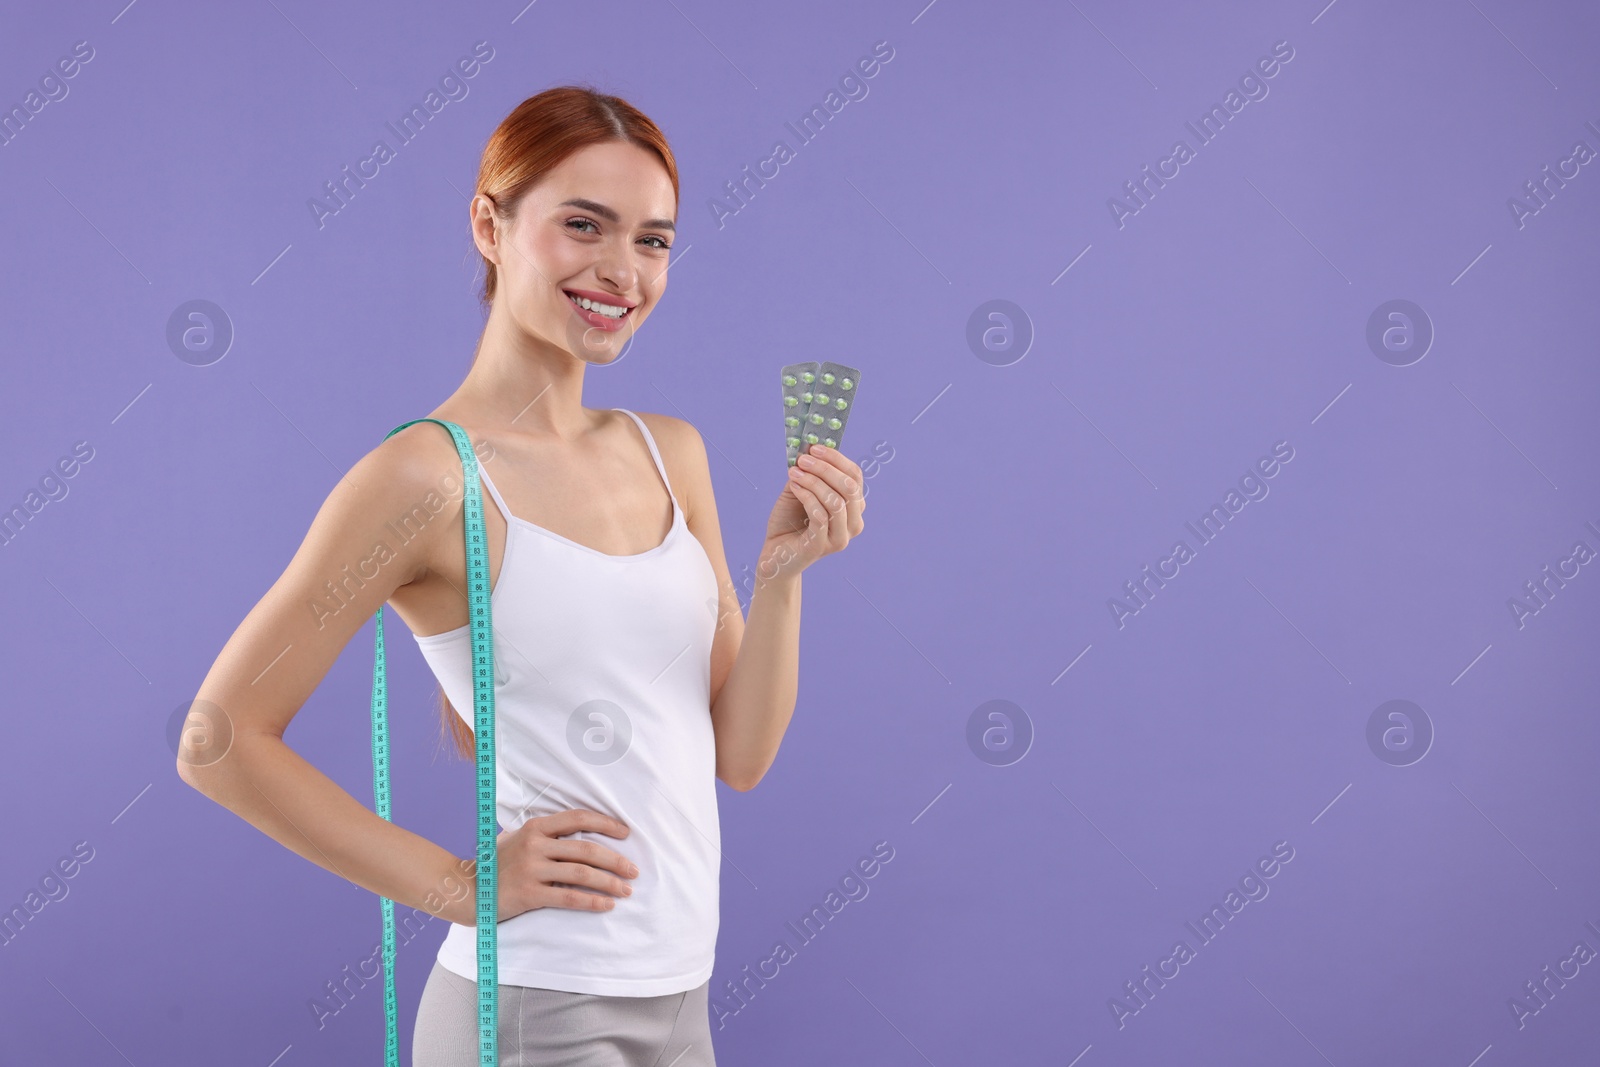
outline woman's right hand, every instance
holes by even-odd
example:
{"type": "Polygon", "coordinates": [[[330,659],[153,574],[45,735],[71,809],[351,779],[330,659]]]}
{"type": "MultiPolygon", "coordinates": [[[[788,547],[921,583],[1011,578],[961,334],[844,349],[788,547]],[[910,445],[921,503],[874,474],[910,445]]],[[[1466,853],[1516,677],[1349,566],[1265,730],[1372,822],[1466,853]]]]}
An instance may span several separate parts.
{"type": "Polygon", "coordinates": [[[573,809],[529,819],[515,830],[501,832],[497,838],[498,921],[502,921],[535,908],[550,907],[606,912],[615,906],[617,897],[631,895],[632,887],[626,880],[639,875],[637,866],[618,852],[594,841],[568,839],[564,836],[587,830],[620,839],[628,836],[631,828],[617,819],[586,809],[573,809]],[[584,886],[600,892],[591,892],[575,886],[584,886]]]}

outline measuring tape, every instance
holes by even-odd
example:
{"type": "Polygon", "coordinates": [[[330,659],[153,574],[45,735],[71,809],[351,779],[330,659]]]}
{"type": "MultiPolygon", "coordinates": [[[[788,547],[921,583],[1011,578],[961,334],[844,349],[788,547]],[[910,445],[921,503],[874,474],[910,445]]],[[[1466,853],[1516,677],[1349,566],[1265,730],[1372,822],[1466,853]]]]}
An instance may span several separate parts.
{"type": "MultiPolygon", "coordinates": [[[[473,671],[478,812],[478,851],[476,884],[480,1067],[498,1067],[497,854],[496,834],[494,661],[490,587],[482,501],[476,458],[465,430],[453,422],[424,417],[396,426],[384,439],[417,422],[436,422],[451,433],[463,466],[467,590],[473,671]]],[[[383,605],[376,612],[372,720],[375,813],[390,822],[389,753],[383,605]]],[[[395,936],[392,899],[381,897],[386,1033],[386,1067],[400,1067],[394,982],[395,936]]]]}

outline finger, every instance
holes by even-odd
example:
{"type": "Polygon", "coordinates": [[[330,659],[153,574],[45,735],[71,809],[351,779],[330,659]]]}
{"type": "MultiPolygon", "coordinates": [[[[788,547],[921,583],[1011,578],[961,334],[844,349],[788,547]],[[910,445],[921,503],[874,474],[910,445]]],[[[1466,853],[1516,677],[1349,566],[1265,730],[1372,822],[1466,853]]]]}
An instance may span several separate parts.
{"type": "Polygon", "coordinates": [[[807,453],[815,455],[825,459],[849,473],[858,478],[863,476],[860,467],[841,452],[826,445],[818,443],[807,446],[807,453]]]}
{"type": "Polygon", "coordinates": [[[619,838],[626,838],[631,831],[626,824],[612,817],[587,809],[569,809],[528,821],[538,823],[539,830],[547,836],[556,837],[582,831],[592,831],[619,838]]]}
{"type": "MultiPolygon", "coordinates": [[[[835,486],[816,469],[808,470],[798,464],[794,469],[800,473],[795,480],[798,485],[811,491],[816,498],[822,503],[830,514],[838,508],[842,508],[846,498],[835,486]]],[[[835,468],[827,467],[833,477],[845,482],[846,476],[835,468]]]]}
{"type": "Polygon", "coordinates": [[[615,897],[625,897],[633,894],[632,886],[623,879],[585,863],[551,862],[544,867],[539,880],[547,883],[588,887],[615,897]]]}
{"type": "Polygon", "coordinates": [[[809,524],[804,535],[807,540],[820,537],[823,541],[827,542],[830,520],[829,513],[815,493],[804,485],[800,478],[791,483],[797,499],[800,501],[808,516],[809,524]]]}
{"type": "Polygon", "coordinates": [[[853,520],[851,516],[851,499],[859,499],[859,486],[853,495],[842,495],[836,492],[827,495],[823,500],[824,505],[830,512],[831,539],[837,549],[845,547],[851,535],[851,528],[853,520]]]}
{"type": "MultiPolygon", "coordinates": [[[[811,446],[807,452],[819,454],[821,458],[828,460],[836,467],[841,470],[860,487],[860,494],[863,508],[865,501],[865,491],[864,486],[866,477],[860,465],[837,450],[820,444],[811,446]]],[[[852,495],[847,492],[843,494],[848,498],[852,495]]]]}
{"type": "Polygon", "coordinates": [[[604,911],[613,909],[618,898],[605,894],[589,892],[585,890],[552,885],[546,886],[537,907],[554,907],[574,910],[595,911],[604,911]]]}
{"type": "Polygon", "coordinates": [[[820,536],[823,540],[826,551],[833,551],[842,546],[849,536],[844,524],[845,511],[843,498],[836,493],[826,492],[822,495],[803,484],[796,483],[796,491],[808,497],[807,511],[811,518],[811,536],[820,536]],[[829,500],[834,505],[829,507],[829,500]]]}
{"type": "Polygon", "coordinates": [[[611,871],[625,878],[634,878],[640,873],[637,865],[621,854],[596,842],[566,839],[552,839],[544,853],[548,859],[564,860],[585,863],[593,867],[611,871]]]}
{"type": "Polygon", "coordinates": [[[830,514],[830,541],[836,550],[846,546],[850,537],[851,516],[849,498],[834,491],[822,499],[830,514]]]}
{"type": "Polygon", "coordinates": [[[806,501],[799,495],[799,487],[797,476],[789,476],[779,498],[779,503],[783,502],[785,492],[793,500],[794,506],[798,508],[798,512],[786,507],[780,518],[786,525],[789,532],[803,533],[806,528],[808,520],[806,501]]]}
{"type": "Polygon", "coordinates": [[[813,481],[802,479],[803,484],[812,490],[820,502],[828,512],[831,537],[842,547],[847,540],[854,520],[850,509],[852,500],[860,501],[859,485],[852,487],[848,476],[836,468],[829,466],[830,478],[808,472],[813,481]],[[841,492],[837,482],[842,482],[845,492],[841,492]]]}
{"type": "MultiPolygon", "coordinates": [[[[818,458],[823,461],[810,467],[810,472],[818,475],[833,489],[844,497],[846,507],[845,530],[852,535],[859,533],[863,527],[861,519],[865,505],[864,477],[859,466],[836,450],[827,449],[818,458]]],[[[813,445],[811,450],[826,449],[823,445],[813,445]]],[[[832,504],[823,495],[824,503],[832,504]]]]}
{"type": "MultiPolygon", "coordinates": [[[[855,476],[840,465],[856,466],[834,450],[829,450],[827,454],[813,457],[810,453],[800,456],[797,464],[802,471],[815,475],[825,484],[847,500],[861,495],[861,481],[858,467],[855,476]]],[[[814,450],[823,446],[812,446],[814,450]]]]}

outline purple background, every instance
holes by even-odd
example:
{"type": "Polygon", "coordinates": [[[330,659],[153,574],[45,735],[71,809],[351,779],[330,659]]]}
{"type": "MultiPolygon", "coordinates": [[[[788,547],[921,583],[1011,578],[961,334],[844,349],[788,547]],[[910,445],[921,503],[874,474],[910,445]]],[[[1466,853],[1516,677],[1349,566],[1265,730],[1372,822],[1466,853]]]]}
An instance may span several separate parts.
{"type": "MultiPolygon", "coordinates": [[[[10,110],[80,39],[95,55],[0,153],[7,295],[0,508],[12,509],[79,440],[95,455],[0,552],[8,702],[0,908],[11,910],[79,840],[95,855],[0,951],[5,1063],[302,1065],[381,1062],[382,981],[370,983],[319,1029],[309,1002],[373,950],[378,899],[296,856],[177,779],[169,729],[229,634],[280,573],[340,471],[456,387],[482,325],[465,210],[483,141],[514,104],[548,86],[581,80],[629,98],[664,127],[681,165],[680,243],[667,299],[621,363],[592,371],[585,401],[685,416],[707,438],[732,573],[747,576],[784,471],[775,372],[787,361],[833,358],[864,369],[845,450],[873,471],[866,533],[806,573],[799,705],[774,768],[750,794],[720,788],[725,865],[714,997],[739,1010],[713,1031],[723,1064],[1205,1063],[1490,1065],[1591,1063],[1600,1029],[1600,962],[1586,965],[1519,1027],[1509,1001],[1583,943],[1600,950],[1596,691],[1600,580],[1587,565],[1520,627],[1507,602],[1582,542],[1600,550],[1595,407],[1600,164],[1588,163],[1520,227],[1507,202],[1583,142],[1600,150],[1600,14],[1579,3],[1026,4],[478,4],[113,4],[17,6],[0,37],[0,106],[10,110]],[[319,228],[307,204],[481,39],[495,57],[350,203],[319,228]],[[1138,614],[1119,626],[1108,605],[1282,440],[1294,457],[1138,614]],[[743,1007],[725,991],[881,840],[895,852],[868,887],[743,1007]],[[1423,359],[1397,367],[1367,344],[1368,317],[1395,298],[1419,304],[1437,334],[1423,359]],[[194,298],[217,303],[235,335],[222,359],[191,366],[166,341],[169,317],[194,298]],[[786,130],[881,40],[895,54],[810,145],[786,130]],[[1187,129],[1281,40],[1294,55],[1206,146],[1187,129]],[[1294,854],[1208,945],[1188,929],[1282,840],[1294,854]],[[1413,701],[1435,735],[1425,755],[1369,745],[1368,719],[1395,699],[1413,701]],[[1107,203],[1181,137],[1196,156],[1120,227],[1107,203]],[[709,202],[782,138],[797,156],[719,228],[709,202]],[[1196,955],[1120,1027],[1108,1003],[1182,938],[1196,955]],[[995,298],[1021,307],[1003,327],[1032,345],[970,346],[972,317],[995,298]],[[985,746],[968,738],[993,699],[1017,706],[985,746]]],[[[473,849],[471,765],[437,756],[433,680],[398,619],[390,637],[396,821],[466,856],[473,849]]],[[[289,729],[294,748],[370,804],[370,621],[289,729]]],[[[398,956],[403,1058],[442,921],[398,956]]]]}

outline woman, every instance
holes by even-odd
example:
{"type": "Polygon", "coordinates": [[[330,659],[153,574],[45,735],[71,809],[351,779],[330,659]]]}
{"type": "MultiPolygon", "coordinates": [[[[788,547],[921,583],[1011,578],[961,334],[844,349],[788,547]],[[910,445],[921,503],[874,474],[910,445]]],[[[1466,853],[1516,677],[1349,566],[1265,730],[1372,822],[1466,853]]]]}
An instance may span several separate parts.
{"type": "MultiPolygon", "coordinates": [[[[484,150],[469,219],[485,268],[486,325],[466,380],[430,415],[461,425],[477,450],[488,542],[496,660],[500,1063],[713,1066],[707,998],[718,919],[719,832],[714,778],[748,791],[771,765],[796,701],[801,572],[863,531],[862,470],[838,452],[814,445],[790,472],[770,517],[747,622],[728,575],[703,439],[681,418],[582,406],[585,366],[613,362],[664,295],[678,199],[676,164],[660,129],[621,98],[563,86],[524,100],[496,130],[484,150]]],[[[470,759],[472,706],[459,455],[444,427],[419,421],[374,447],[332,490],[288,568],[224,646],[194,702],[217,720],[186,731],[178,767],[183,779],[304,857],[370,891],[451,921],[423,994],[412,1042],[416,1067],[477,1064],[474,864],[376,815],[285,745],[281,735],[349,640],[386,602],[409,626],[443,689],[445,725],[470,759]]]]}

